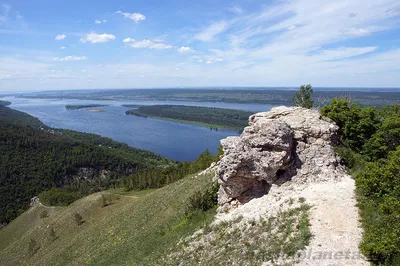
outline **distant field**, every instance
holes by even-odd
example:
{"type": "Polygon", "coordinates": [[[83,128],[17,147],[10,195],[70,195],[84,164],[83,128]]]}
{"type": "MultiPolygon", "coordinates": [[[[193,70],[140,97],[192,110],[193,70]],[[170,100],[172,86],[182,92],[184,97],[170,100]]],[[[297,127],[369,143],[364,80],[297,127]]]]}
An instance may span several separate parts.
{"type": "Polygon", "coordinates": [[[67,105],[64,107],[68,110],[75,110],[89,108],[102,107],[107,106],[109,105],[93,104],[90,104],[86,105],[67,105]]]}
{"type": "Polygon", "coordinates": [[[141,106],[136,109],[126,111],[126,114],[144,117],[152,117],[198,124],[213,128],[228,128],[242,130],[248,123],[248,119],[252,112],[219,108],[173,105],[155,105],[151,106],[141,106]]]}

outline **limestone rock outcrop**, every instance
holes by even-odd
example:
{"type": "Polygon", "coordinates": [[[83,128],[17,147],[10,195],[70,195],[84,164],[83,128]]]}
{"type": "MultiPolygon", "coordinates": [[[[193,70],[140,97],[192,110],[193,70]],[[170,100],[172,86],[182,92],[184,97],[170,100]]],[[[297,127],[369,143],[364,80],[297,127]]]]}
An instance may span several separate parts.
{"type": "Polygon", "coordinates": [[[224,154],[218,165],[217,176],[220,184],[219,199],[219,204],[226,206],[233,202],[245,203],[250,200],[267,194],[273,184],[282,184],[288,181],[301,184],[311,182],[330,181],[343,176],[343,167],[339,164],[340,158],[336,156],[332,146],[337,140],[338,127],[333,123],[322,117],[317,110],[313,110],[297,107],[282,107],[273,108],[268,112],[263,112],[252,115],[249,119],[249,125],[239,137],[229,137],[220,141],[224,150],[224,154]]]}

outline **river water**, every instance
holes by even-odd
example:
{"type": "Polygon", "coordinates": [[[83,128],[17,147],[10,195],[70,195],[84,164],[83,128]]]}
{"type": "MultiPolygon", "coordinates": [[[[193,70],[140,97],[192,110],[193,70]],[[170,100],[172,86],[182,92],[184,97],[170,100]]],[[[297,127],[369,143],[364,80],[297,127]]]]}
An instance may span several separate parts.
{"type": "Polygon", "coordinates": [[[93,133],[116,140],[137,148],[148,150],[179,161],[194,161],[200,153],[206,149],[215,154],[222,139],[228,136],[236,136],[240,134],[236,131],[230,130],[210,130],[209,128],[190,124],[150,118],[144,118],[125,114],[125,111],[132,108],[121,107],[122,104],[134,104],[145,105],[168,104],[215,107],[251,111],[269,111],[273,106],[269,105],[199,102],[150,101],[111,101],[58,99],[35,99],[7,97],[1,99],[12,102],[11,108],[25,112],[40,119],[46,125],[56,128],[70,129],[89,133],[93,133]],[[86,109],[74,110],[65,110],[65,104],[105,104],[109,106],[99,108],[105,112],[90,112],[86,109]]]}

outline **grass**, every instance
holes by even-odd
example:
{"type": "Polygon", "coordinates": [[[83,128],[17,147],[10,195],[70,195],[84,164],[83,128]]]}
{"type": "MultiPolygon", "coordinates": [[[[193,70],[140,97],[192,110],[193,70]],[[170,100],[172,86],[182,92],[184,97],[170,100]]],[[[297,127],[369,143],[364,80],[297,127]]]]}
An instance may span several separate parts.
{"type": "Polygon", "coordinates": [[[294,261],[297,252],[307,245],[311,236],[309,228],[309,206],[303,203],[298,207],[281,212],[277,216],[257,220],[247,221],[239,217],[235,221],[212,224],[215,213],[215,207],[205,211],[195,209],[188,213],[190,199],[199,192],[212,185],[212,174],[190,176],[159,189],[126,192],[122,189],[114,189],[93,194],[80,199],[66,207],[49,207],[38,205],[32,207],[0,231],[0,265],[150,265],[177,265],[184,260],[186,266],[196,264],[209,265],[256,265],[269,260],[273,262],[282,255],[294,261]],[[104,204],[104,199],[107,199],[110,204],[104,204]]]}
{"type": "Polygon", "coordinates": [[[198,177],[190,176],[165,187],[156,190],[125,193],[121,190],[112,190],[93,194],[78,200],[67,207],[50,208],[38,205],[31,208],[5,227],[0,230],[0,265],[150,265],[154,265],[154,261],[163,256],[172,248],[176,246],[180,239],[187,237],[200,228],[212,221],[215,213],[215,208],[204,212],[195,212],[186,216],[187,204],[191,195],[211,182],[212,175],[203,175],[198,177]],[[109,197],[113,195],[112,203],[104,208],[103,201],[103,196],[109,197]],[[74,219],[75,213],[81,215],[84,222],[78,225],[74,219]],[[47,217],[41,218],[41,214],[45,209],[48,213],[47,217]]]}
{"type": "Polygon", "coordinates": [[[240,216],[235,220],[228,222],[222,222],[209,226],[205,226],[201,232],[180,242],[180,247],[172,249],[169,256],[158,261],[157,265],[179,265],[183,262],[188,265],[260,265],[264,262],[269,261],[275,265],[278,265],[278,259],[283,258],[284,263],[291,263],[295,262],[299,251],[305,248],[309,243],[312,236],[309,225],[309,212],[310,206],[306,204],[302,204],[298,207],[289,209],[281,212],[275,217],[262,218],[257,220],[244,221],[240,216]]]}

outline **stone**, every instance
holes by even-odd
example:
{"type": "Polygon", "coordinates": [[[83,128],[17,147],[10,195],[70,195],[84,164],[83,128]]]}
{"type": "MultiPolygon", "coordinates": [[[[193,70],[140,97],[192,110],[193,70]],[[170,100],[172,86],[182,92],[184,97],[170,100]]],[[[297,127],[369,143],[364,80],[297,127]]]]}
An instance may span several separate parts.
{"type": "Polygon", "coordinates": [[[249,125],[239,137],[229,137],[220,141],[225,153],[218,164],[217,175],[220,186],[219,195],[219,205],[226,205],[233,201],[245,203],[252,199],[265,195],[274,184],[279,185],[288,181],[301,183],[336,179],[338,171],[342,171],[343,167],[339,163],[340,159],[336,155],[332,147],[338,140],[337,134],[338,128],[335,124],[321,116],[317,110],[312,110],[299,107],[282,107],[273,108],[268,112],[263,112],[252,115],[249,119],[249,125]]]}

